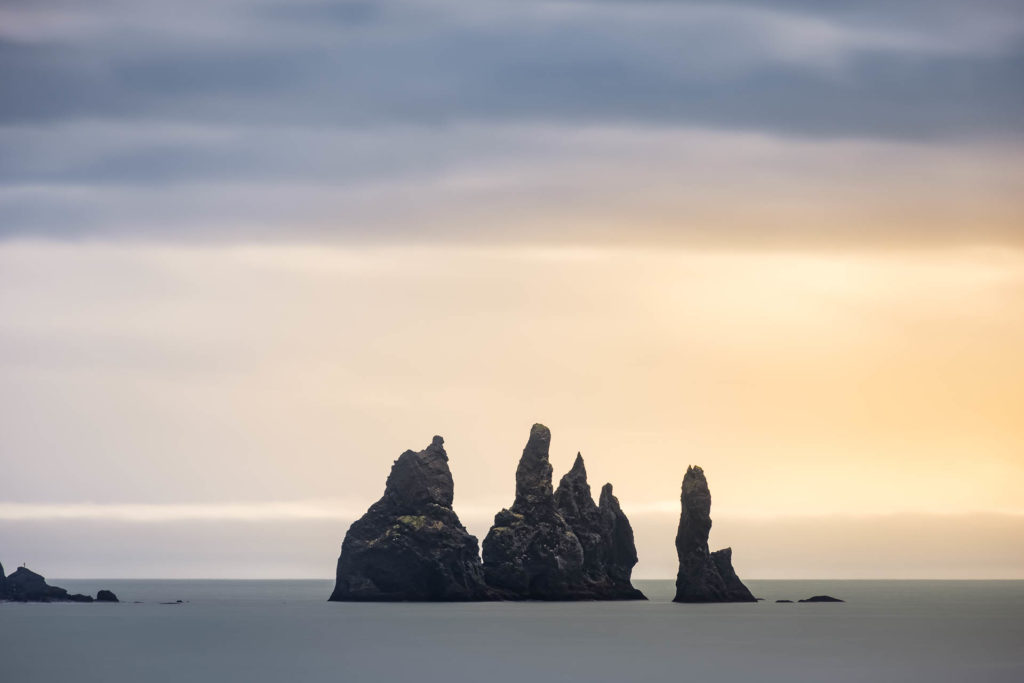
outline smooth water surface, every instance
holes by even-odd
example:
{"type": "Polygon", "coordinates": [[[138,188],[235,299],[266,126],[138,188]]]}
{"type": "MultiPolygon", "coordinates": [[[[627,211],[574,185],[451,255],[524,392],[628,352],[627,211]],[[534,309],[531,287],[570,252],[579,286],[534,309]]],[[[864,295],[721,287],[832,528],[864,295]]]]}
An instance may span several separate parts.
{"type": "Polygon", "coordinates": [[[110,588],[124,601],[120,604],[0,604],[0,681],[82,683],[324,681],[383,683],[413,679],[421,683],[557,681],[617,682],[818,681],[974,681],[1024,682],[1024,581],[747,581],[754,594],[767,600],[756,604],[672,605],[672,581],[636,581],[650,602],[408,604],[326,603],[331,581],[154,581],[54,579],[50,582],[78,593],[110,588]],[[846,599],[845,604],[775,604],[777,598],[797,599],[823,593],[846,599]]]}

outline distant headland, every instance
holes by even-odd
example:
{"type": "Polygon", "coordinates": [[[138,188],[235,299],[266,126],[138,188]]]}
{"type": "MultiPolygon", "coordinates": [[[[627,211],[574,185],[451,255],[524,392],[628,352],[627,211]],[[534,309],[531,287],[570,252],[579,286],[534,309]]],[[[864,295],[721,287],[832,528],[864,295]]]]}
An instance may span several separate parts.
{"type": "Polygon", "coordinates": [[[29,602],[118,602],[117,597],[110,590],[100,590],[95,599],[91,596],[82,594],[71,594],[65,589],[47,584],[45,578],[23,566],[19,567],[9,576],[5,576],[2,564],[0,564],[0,601],[29,602]]]}

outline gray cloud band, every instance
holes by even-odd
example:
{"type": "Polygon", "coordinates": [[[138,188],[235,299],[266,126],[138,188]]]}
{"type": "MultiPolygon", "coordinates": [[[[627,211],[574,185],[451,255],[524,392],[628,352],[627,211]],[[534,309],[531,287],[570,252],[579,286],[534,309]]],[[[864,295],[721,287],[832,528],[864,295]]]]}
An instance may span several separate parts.
{"type": "MultiPolygon", "coordinates": [[[[528,137],[521,129],[604,127],[652,132],[699,128],[816,140],[856,139],[927,145],[966,140],[1019,139],[1024,130],[1024,12],[1012,3],[904,2],[838,3],[543,2],[219,3],[99,3],[86,9],[72,3],[12,3],[4,7],[0,43],[0,235],[120,234],[123,222],[164,235],[206,231],[215,223],[221,235],[277,233],[277,215],[304,218],[295,191],[259,201],[259,215],[212,207],[202,191],[183,192],[182,183],[318,185],[352,188],[406,181],[469,168],[482,177],[502,172],[509,156],[543,165],[550,136],[528,137]],[[179,223],[166,220],[166,207],[144,195],[176,183],[175,204],[190,207],[179,223]],[[471,137],[451,130],[467,126],[498,132],[471,137]],[[138,207],[121,214],[110,206],[138,207]]],[[[345,208],[349,231],[381,230],[393,209],[345,208]]],[[[622,158],[585,149],[576,151],[579,163],[618,164],[622,158]]],[[[321,201],[305,226],[332,214],[321,201]]]]}

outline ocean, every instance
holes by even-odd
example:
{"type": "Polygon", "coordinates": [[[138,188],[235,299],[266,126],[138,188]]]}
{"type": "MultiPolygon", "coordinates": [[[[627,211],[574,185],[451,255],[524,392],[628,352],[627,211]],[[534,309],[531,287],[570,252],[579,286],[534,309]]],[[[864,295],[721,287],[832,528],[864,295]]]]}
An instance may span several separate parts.
{"type": "Polygon", "coordinates": [[[122,604],[0,604],[0,680],[6,683],[301,682],[386,683],[411,680],[419,683],[628,682],[902,682],[1024,682],[1024,581],[748,581],[749,588],[766,601],[755,604],[680,605],[671,603],[673,581],[635,581],[651,600],[644,602],[412,604],[327,603],[332,581],[82,580],[54,579],[49,582],[79,593],[109,588],[121,598],[122,604]],[[824,593],[847,600],[842,604],[776,604],[774,600],[803,598],[824,593]]]}

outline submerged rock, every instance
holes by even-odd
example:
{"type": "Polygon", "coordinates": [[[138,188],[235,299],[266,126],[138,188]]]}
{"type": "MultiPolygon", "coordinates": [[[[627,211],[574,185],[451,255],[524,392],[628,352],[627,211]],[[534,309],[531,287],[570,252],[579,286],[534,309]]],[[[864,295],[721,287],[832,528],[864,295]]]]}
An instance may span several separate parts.
{"type": "Polygon", "coordinates": [[[731,547],[710,553],[708,543],[712,522],[710,517],[711,497],[703,470],[699,467],[689,467],[683,479],[681,498],[682,509],[676,540],[676,547],[680,565],[677,577],[675,602],[756,602],[755,598],[741,581],[733,569],[731,559],[731,547]]]}
{"type": "Polygon", "coordinates": [[[107,590],[100,590],[97,594],[96,601],[101,602],[111,602],[116,603],[120,601],[115,594],[111,591],[107,590]]]}
{"type": "Polygon", "coordinates": [[[387,481],[383,497],[371,506],[364,516],[351,525],[344,539],[337,567],[336,585],[330,601],[458,601],[495,599],[497,594],[486,586],[476,538],[469,534],[452,508],[454,487],[442,438],[436,435],[429,447],[420,452],[406,451],[395,462],[387,481]]]}
{"type": "Polygon", "coordinates": [[[93,597],[79,594],[69,594],[65,589],[48,585],[44,577],[22,566],[6,578],[6,599],[21,602],[93,602],[93,597]]]}
{"type": "Polygon", "coordinates": [[[549,461],[550,430],[542,424],[534,424],[516,472],[516,498],[511,508],[500,511],[483,543],[483,560],[486,582],[510,599],[569,600],[609,599],[645,599],[630,583],[631,570],[637,561],[632,529],[609,485],[602,490],[600,505],[594,505],[582,457],[578,455],[573,467],[562,479],[556,492],[552,490],[552,468],[549,461]]]}
{"type": "Polygon", "coordinates": [[[793,601],[792,600],[784,599],[774,601],[777,603],[793,603],[793,601]]]}
{"type": "Polygon", "coordinates": [[[800,600],[797,602],[804,603],[824,602],[837,603],[841,603],[846,601],[826,595],[819,595],[817,596],[813,596],[809,598],[800,600]]]}

